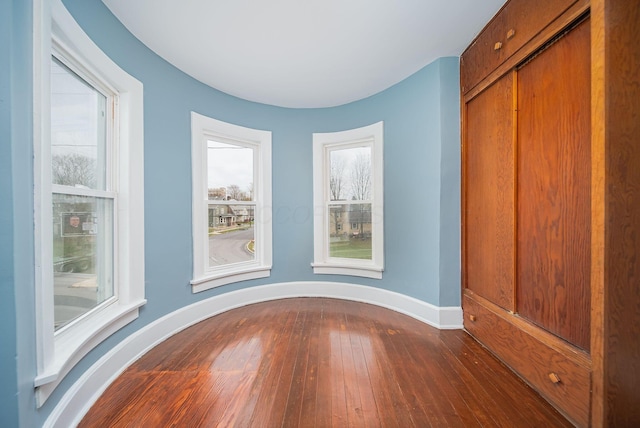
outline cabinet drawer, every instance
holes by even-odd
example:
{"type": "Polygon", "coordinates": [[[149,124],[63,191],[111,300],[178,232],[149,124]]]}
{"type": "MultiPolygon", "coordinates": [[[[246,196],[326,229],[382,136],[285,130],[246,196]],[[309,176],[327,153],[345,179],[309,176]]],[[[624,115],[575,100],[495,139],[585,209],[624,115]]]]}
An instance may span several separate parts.
{"type": "Polygon", "coordinates": [[[525,44],[568,9],[568,8],[578,0],[510,0],[490,22],[461,56],[461,84],[463,94],[471,89],[525,44]]]}
{"type": "Polygon", "coordinates": [[[552,348],[545,340],[535,334],[535,327],[525,330],[517,324],[523,321],[512,322],[516,316],[497,308],[490,308],[466,294],[463,298],[464,324],[467,331],[487,347],[500,359],[509,366],[565,415],[579,426],[587,426],[589,421],[591,372],[587,357],[579,352],[572,356],[568,346],[566,351],[552,348]]]}

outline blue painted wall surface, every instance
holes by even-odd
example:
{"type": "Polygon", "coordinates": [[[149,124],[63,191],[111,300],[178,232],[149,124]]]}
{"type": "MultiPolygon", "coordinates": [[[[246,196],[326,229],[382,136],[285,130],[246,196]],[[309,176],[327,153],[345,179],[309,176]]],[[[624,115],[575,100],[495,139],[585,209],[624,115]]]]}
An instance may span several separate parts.
{"type": "Polygon", "coordinates": [[[35,374],[34,294],[33,223],[32,122],[32,15],[31,2],[18,0],[2,1],[0,7],[0,267],[0,371],[0,425],[4,427],[21,426],[36,426],[35,403],[33,391],[33,381],[35,374]]]}
{"type": "Polygon", "coordinates": [[[11,110],[12,95],[11,91],[12,47],[12,2],[4,1],[0,3],[0,65],[0,113],[0,344],[0,372],[1,376],[0,387],[0,421],[8,426],[18,426],[18,415],[16,359],[17,351],[14,283],[13,264],[13,214],[11,201],[13,197],[12,186],[12,170],[11,159],[12,155],[11,110]]]}
{"type": "Polygon", "coordinates": [[[461,187],[460,150],[460,103],[458,95],[453,98],[452,94],[459,91],[459,58],[442,58],[439,62],[440,69],[441,109],[440,113],[441,125],[441,151],[440,226],[440,306],[460,306],[461,291],[460,289],[461,279],[460,275],[461,265],[460,255],[461,223],[460,191],[461,187]]]}
{"type": "MultiPolygon", "coordinates": [[[[32,221],[28,215],[17,221],[6,212],[32,208],[33,175],[29,117],[12,122],[9,133],[14,140],[20,135],[26,146],[12,152],[13,159],[9,164],[4,157],[13,147],[1,144],[0,198],[11,201],[8,211],[2,205],[0,237],[27,236],[17,247],[19,254],[0,249],[3,265],[6,257],[14,257],[15,270],[1,270],[2,317],[8,317],[8,328],[2,330],[1,342],[16,343],[14,354],[24,363],[16,369],[16,362],[3,350],[0,369],[13,380],[0,386],[3,400],[13,392],[20,394],[20,416],[26,427],[41,425],[67,389],[101,356],[131,333],[164,315],[191,303],[236,289],[277,282],[304,281],[340,281],[373,286],[402,293],[441,307],[460,304],[459,267],[459,104],[458,58],[442,58],[386,91],[354,103],[327,109],[289,109],[257,104],[235,98],[193,80],[151,52],[121,25],[100,0],[67,0],[63,2],[84,30],[109,57],[144,84],[145,172],[145,260],[147,305],[141,309],[140,318],[104,341],[69,373],[41,410],[34,410],[32,381],[35,371],[35,345],[20,342],[19,335],[33,342],[33,256],[32,221]],[[192,272],[190,111],[244,126],[273,131],[273,270],[270,278],[233,284],[193,295],[189,284],[192,272]],[[382,280],[342,276],[313,275],[310,265],[313,255],[312,133],[344,130],[382,121],[385,125],[385,272],[382,280]],[[14,303],[4,301],[5,294],[16,294],[14,303]],[[14,186],[4,183],[7,177],[14,186]]],[[[23,48],[29,57],[30,25],[27,21],[20,37],[10,46],[23,48]]],[[[24,79],[21,84],[30,90],[30,61],[20,64],[24,79]]],[[[7,121],[4,105],[0,106],[3,140],[7,121]]],[[[8,69],[4,62],[0,64],[2,86],[8,69]]],[[[15,398],[6,406],[15,414],[15,398]]],[[[3,85],[0,96],[7,95],[3,85]]],[[[22,21],[31,16],[25,12],[22,21]]]]}

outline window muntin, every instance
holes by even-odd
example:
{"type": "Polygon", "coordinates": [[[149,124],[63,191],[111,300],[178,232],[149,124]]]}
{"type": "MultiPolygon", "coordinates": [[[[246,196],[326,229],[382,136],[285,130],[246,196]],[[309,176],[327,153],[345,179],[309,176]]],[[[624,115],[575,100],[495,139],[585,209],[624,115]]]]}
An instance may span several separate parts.
{"type": "Polygon", "coordinates": [[[382,278],[383,262],[382,146],[383,126],[381,122],[370,126],[347,131],[332,133],[318,133],[313,135],[314,149],[314,200],[317,208],[314,223],[314,273],[325,274],[342,274],[378,278],[382,278]]]}
{"type": "Polygon", "coordinates": [[[58,52],[51,59],[50,94],[51,110],[51,141],[52,236],[54,308],[54,328],[56,332],[78,320],[88,313],[104,304],[109,304],[115,295],[113,252],[114,248],[114,208],[116,204],[116,194],[113,190],[107,165],[112,168],[116,165],[110,155],[114,149],[112,125],[114,121],[107,112],[114,112],[115,94],[105,95],[104,89],[99,90],[62,62],[61,56],[58,52]]]}
{"type": "Polygon", "coordinates": [[[193,217],[194,269],[192,284],[195,292],[238,281],[269,276],[271,265],[271,132],[251,129],[219,121],[192,112],[193,217]]]}

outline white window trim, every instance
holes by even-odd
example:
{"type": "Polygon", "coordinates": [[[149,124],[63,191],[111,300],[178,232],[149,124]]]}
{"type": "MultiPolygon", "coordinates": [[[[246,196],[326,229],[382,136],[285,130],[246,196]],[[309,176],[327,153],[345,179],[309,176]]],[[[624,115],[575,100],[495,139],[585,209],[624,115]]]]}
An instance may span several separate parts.
{"type": "Polygon", "coordinates": [[[234,282],[269,277],[272,265],[271,150],[271,132],[248,128],[224,122],[193,112],[191,116],[192,146],[192,184],[193,192],[192,199],[193,267],[192,292],[195,293],[234,282]],[[207,141],[217,139],[238,142],[252,147],[256,152],[254,169],[256,174],[254,184],[256,260],[213,268],[209,268],[208,209],[207,162],[207,141]]]}
{"type": "Polygon", "coordinates": [[[84,356],[106,338],[138,317],[139,308],[146,303],[144,296],[144,208],[143,159],[143,88],[140,82],[122,70],[95,45],[74,20],[60,0],[35,0],[34,5],[34,111],[35,250],[37,373],[34,383],[38,408],[43,404],[66,375],[84,356]],[[50,68],[53,38],[57,47],[70,59],[118,93],[119,109],[117,131],[119,137],[117,182],[118,206],[114,207],[118,230],[114,240],[114,264],[117,268],[114,284],[117,298],[89,313],[81,320],[54,334],[53,254],[51,241],[52,231],[50,149],[50,68]]]}
{"type": "Polygon", "coordinates": [[[314,260],[311,265],[315,274],[332,274],[357,276],[377,279],[381,279],[384,268],[383,184],[383,121],[365,127],[338,132],[313,134],[313,170],[314,220],[314,260]],[[373,183],[372,206],[372,260],[364,260],[329,257],[329,219],[326,207],[329,196],[328,176],[329,172],[329,162],[327,154],[329,149],[346,148],[364,140],[372,147],[372,169],[373,183]]]}

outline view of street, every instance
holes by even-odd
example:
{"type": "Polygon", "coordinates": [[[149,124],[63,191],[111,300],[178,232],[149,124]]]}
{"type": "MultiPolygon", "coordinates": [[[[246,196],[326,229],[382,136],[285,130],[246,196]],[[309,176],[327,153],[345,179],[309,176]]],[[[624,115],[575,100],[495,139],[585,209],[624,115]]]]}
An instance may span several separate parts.
{"type": "Polygon", "coordinates": [[[254,260],[254,254],[248,248],[248,243],[254,239],[254,227],[250,227],[245,229],[240,229],[228,231],[224,233],[217,233],[209,236],[209,266],[218,266],[241,262],[254,260]]]}
{"type": "MultiPolygon", "coordinates": [[[[96,306],[98,300],[96,282],[96,275],[92,273],[70,271],[72,272],[54,272],[54,304],[55,311],[54,315],[56,327],[60,327],[96,306]]],[[[209,244],[210,266],[218,266],[254,260],[254,254],[248,248],[249,244],[254,238],[254,227],[242,229],[236,229],[214,234],[209,237],[209,244]]]]}
{"type": "Polygon", "coordinates": [[[54,321],[56,328],[65,324],[95,307],[97,303],[97,298],[96,275],[85,273],[70,273],[56,272],[54,275],[54,321]]]}

